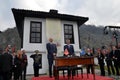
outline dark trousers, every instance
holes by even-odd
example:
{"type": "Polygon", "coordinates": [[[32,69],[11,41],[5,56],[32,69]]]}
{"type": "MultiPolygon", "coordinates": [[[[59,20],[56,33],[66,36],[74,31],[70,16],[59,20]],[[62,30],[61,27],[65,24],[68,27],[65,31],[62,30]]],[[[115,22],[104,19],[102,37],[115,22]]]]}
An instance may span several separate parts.
{"type": "Polygon", "coordinates": [[[3,76],[1,72],[0,73],[0,80],[3,80],[3,76]]]}
{"type": "MultiPolygon", "coordinates": [[[[16,67],[15,69],[14,76],[14,80],[19,80],[20,77],[22,73],[22,68],[20,67],[16,67]]],[[[20,80],[22,80],[21,78],[20,80]]]]}
{"type": "Polygon", "coordinates": [[[21,80],[26,80],[26,74],[27,66],[24,66],[22,69],[21,80]]]}
{"type": "Polygon", "coordinates": [[[90,73],[90,69],[92,74],[94,73],[93,66],[94,65],[87,65],[87,73],[90,73]]]}
{"type": "Polygon", "coordinates": [[[18,70],[16,67],[14,70],[14,80],[18,80],[19,79],[19,75],[18,70]]]}
{"type": "Polygon", "coordinates": [[[101,76],[105,76],[105,73],[104,64],[99,64],[101,73],[101,76]]]}
{"type": "Polygon", "coordinates": [[[34,76],[37,77],[39,76],[39,67],[33,66],[34,72],[34,76]]]}
{"type": "Polygon", "coordinates": [[[7,71],[2,73],[3,77],[3,80],[10,80],[10,71],[7,71]]]}
{"type": "Polygon", "coordinates": [[[53,73],[52,72],[53,60],[54,59],[48,59],[49,69],[49,75],[51,78],[53,73]]]}
{"type": "Polygon", "coordinates": [[[115,72],[112,62],[113,61],[106,61],[107,65],[108,73],[108,75],[111,75],[111,70],[114,76],[115,72]]]}
{"type": "Polygon", "coordinates": [[[114,66],[116,71],[116,75],[119,75],[119,68],[118,61],[114,60],[114,66]]]}
{"type": "Polygon", "coordinates": [[[27,67],[26,65],[23,69],[23,80],[26,80],[26,75],[27,67]]]}
{"type": "Polygon", "coordinates": [[[12,68],[10,72],[10,79],[12,79],[12,75],[14,78],[15,74],[14,71],[15,73],[15,65],[12,65],[12,68]]]}

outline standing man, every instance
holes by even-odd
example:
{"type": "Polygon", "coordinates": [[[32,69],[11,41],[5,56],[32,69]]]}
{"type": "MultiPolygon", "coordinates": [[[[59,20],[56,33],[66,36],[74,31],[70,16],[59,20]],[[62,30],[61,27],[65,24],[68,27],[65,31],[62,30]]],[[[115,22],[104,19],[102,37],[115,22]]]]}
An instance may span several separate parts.
{"type": "Polygon", "coordinates": [[[107,66],[108,71],[108,75],[111,75],[111,70],[114,76],[115,74],[115,72],[112,61],[112,57],[110,53],[110,49],[108,47],[106,50],[105,59],[107,66]]]}
{"type": "Polygon", "coordinates": [[[3,80],[10,80],[10,74],[12,67],[12,55],[9,53],[7,47],[3,55],[2,56],[2,70],[3,80]]]}
{"type": "Polygon", "coordinates": [[[23,52],[22,57],[22,67],[23,77],[24,79],[22,80],[26,80],[26,73],[28,62],[26,53],[24,49],[20,50],[23,52]]]}
{"type": "Polygon", "coordinates": [[[119,74],[119,64],[118,59],[119,55],[118,57],[119,51],[120,50],[117,50],[116,46],[112,46],[112,51],[109,53],[111,54],[114,65],[116,72],[117,77],[119,74]]]}
{"type": "MultiPolygon", "coordinates": [[[[118,55],[117,53],[117,59],[119,71],[120,69],[120,41],[118,44],[117,51],[118,55]]],[[[120,74],[120,73],[119,72],[119,74],[120,74]]]]}
{"type": "Polygon", "coordinates": [[[13,78],[14,80],[15,78],[15,74],[16,76],[15,72],[16,68],[15,61],[16,53],[14,52],[16,51],[12,52],[11,56],[12,54],[12,69],[10,75],[11,80],[12,79],[12,73],[14,77],[13,78]]]}
{"type": "Polygon", "coordinates": [[[97,55],[99,67],[100,67],[101,75],[101,76],[105,76],[105,72],[104,65],[105,65],[104,60],[104,54],[103,54],[101,49],[99,48],[98,47],[97,54],[99,55],[97,55]]]}
{"type": "MultiPolygon", "coordinates": [[[[90,73],[90,69],[92,74],[94,73],[93,66],[94,65],[89,64],[91,65],[87,65],[87,73],[91,74],[90,73]]],[[[93,54],[89,48],[87,48],[87,52],[86,52],[85,56],[93,56],[93,54]]]]}
{"type": "Polygon", "coordinates": [[[57,53],[57,49],[56,44],[53,43],[53,39],[51,38],[49,38],[49,43],[46,44],[47,51],[48,53],[47,57],[48,57],[49,70],[49,77],[53,78],[52,77],[52,68],[54,57],[54,55],[55,57],[57,53]]]}

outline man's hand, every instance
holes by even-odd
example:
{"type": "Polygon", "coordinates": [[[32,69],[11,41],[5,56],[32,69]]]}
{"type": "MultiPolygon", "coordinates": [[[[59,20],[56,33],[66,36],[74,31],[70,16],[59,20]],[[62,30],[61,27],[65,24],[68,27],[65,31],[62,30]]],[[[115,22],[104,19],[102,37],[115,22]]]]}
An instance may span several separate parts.
{"type": "Polygon", "coordinates": [[[56,56],[56,53],[53,53],[53,56],[56,56]]]}

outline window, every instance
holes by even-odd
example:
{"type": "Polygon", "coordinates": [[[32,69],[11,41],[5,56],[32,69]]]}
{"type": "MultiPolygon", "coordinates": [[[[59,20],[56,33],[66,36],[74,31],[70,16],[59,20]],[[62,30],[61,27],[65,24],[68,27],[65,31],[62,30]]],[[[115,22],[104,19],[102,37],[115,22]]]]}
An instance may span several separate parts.
{"type": "Polygon", "coordinates": [[[73,29],[73,25],[69,24],[64,24],[64,39],[66,44],[66,39],[70,39],[71,43],[74,44],[74,38],[73,29]]]}
{"type": "Polygon", "coordinates": [[[41,22],[37,22],[31,21],[30,26],[30,43],[41,43],[42,41],[41,42],[42,38],[42,23],[41,22]]]}

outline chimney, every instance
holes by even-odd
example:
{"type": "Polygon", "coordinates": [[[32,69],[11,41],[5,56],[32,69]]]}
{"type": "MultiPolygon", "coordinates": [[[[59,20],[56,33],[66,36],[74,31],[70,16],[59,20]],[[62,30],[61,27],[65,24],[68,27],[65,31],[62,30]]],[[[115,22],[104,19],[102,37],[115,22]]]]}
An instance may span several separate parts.
{"type": "Polygon", "coordinates": [[[58,10],[50,9],[49,13],[56,14],[58,13],[58,10]]]}

